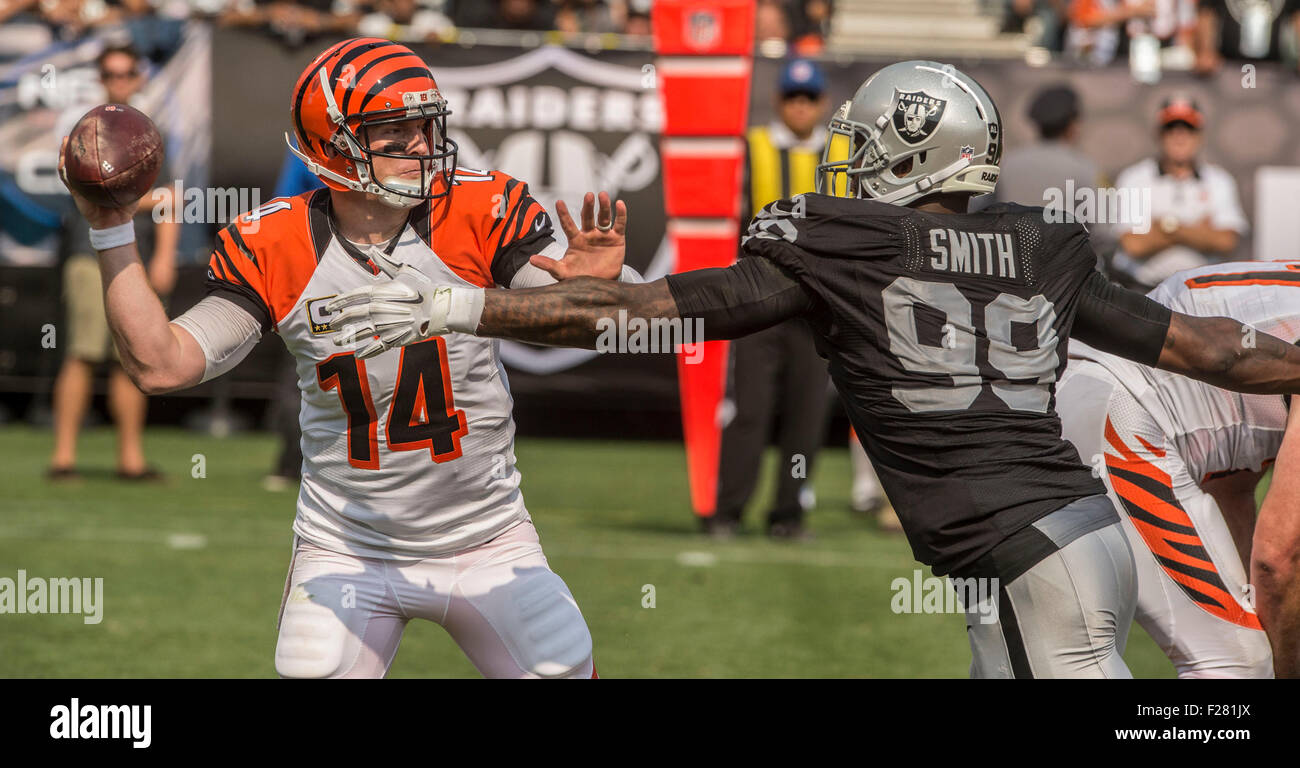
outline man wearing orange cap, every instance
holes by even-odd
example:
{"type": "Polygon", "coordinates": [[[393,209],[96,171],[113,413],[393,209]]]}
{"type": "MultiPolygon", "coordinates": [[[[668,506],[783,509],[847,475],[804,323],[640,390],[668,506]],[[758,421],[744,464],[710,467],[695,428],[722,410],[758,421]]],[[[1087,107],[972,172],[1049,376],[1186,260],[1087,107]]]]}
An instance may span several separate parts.
{"type": "Polygon", "coordinates": [[[1120,242],[1113,267],[1148,289],[1177,271],[1198,267],[1231,255],[1248,224],[1241,207],[1235,180],[1223,168],[1200,160],[1204,114],[1195,101],[1183,96],[1165,100],[1159,113],[1159,155],[1134,164],[1119,174],[1115,187],[1133,191],[1143,203],[1140,220],[1117,223],[1116,232],[1120,242]]]}

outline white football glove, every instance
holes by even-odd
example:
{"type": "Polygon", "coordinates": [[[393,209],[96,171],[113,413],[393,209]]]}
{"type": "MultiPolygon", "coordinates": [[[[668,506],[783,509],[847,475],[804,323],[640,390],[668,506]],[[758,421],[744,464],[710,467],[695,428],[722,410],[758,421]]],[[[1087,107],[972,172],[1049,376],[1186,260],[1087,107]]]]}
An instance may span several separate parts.
{"type": "Polygon", "coordinates": [[[348,346],[372,337],[377,337],[357,353],[358,358],[367,359],[395,347],[399,347],[453,331],[474,332],[483,304],[483,290],[435,284],[426,274],[411,265],[392,261],[379,247],[371,246],[366,252],[375,265],[392,280],[363,287],[339,295],[326,305],[326,311],[341,313],[330,320],[330,329],[336,333],[334,343],[338,346],[348,346]]]}

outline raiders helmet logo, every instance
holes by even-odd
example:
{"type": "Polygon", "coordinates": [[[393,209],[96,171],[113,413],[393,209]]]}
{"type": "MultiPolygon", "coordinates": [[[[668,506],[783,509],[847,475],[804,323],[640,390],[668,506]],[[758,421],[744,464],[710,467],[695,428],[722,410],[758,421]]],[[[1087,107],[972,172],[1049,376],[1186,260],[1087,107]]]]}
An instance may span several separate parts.
{"type": "Polygon", "coordinates": [[[920,143],[931,136],[941,119],[946,105],[946,100],[929,96],[923,92],[900,92],[897,97],[892,123],[898,136],[906,143],[915,145],[920,143]]]}

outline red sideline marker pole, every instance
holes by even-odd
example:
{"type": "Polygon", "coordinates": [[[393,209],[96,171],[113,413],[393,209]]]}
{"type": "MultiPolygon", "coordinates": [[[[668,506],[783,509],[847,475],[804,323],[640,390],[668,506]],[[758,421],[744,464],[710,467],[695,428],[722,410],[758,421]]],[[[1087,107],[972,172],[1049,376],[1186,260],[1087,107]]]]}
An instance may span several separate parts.
{"type": "MultiPolygon", "coordinates": [[[[657,0],[652,7],[657,83],[663,105],[664,125],[661,150],[669,237],[677,255],[673,272],[731,265],[737,253],[742,169],[752,67],[754,0],[657,0]]],[[[721,428],[717,415],[725,392],[728,348],[727,342],[699,342],[704,350],[688,344],[678,355],[679,383],[692,506],[696,516],[711,517],[715,511],[721,428]]]]}

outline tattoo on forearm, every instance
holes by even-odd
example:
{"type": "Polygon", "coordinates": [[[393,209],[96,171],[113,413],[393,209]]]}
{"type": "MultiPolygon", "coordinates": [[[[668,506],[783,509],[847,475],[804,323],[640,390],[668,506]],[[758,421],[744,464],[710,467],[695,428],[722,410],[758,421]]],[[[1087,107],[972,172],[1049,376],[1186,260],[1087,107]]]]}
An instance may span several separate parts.
{"type": "Polygon", "coordinates": [[[487,290],[478,332],[480,336],[503,337],[546,345],[594,348],[600,332],[597,322],[604,318],[615,318],[621,309],[632,317],[672,319],[678,316],[677,306],[664,279],[646,284],[630,284],[594,278],[574,278],[548,287],[517,290],[487,290]]]}
{"type": "Polygon", "coordinates": [[[1176,315],[1165,341],[1166,350],[1174,351],[1185,363],[1177,370],[1216,386],[1235,391],[1259,394],[1280,394],[1300,392],[1300,348],[1265,333],[1253,330],[1232,319],[1221,317],[1194,318],[1176,315]]]}

